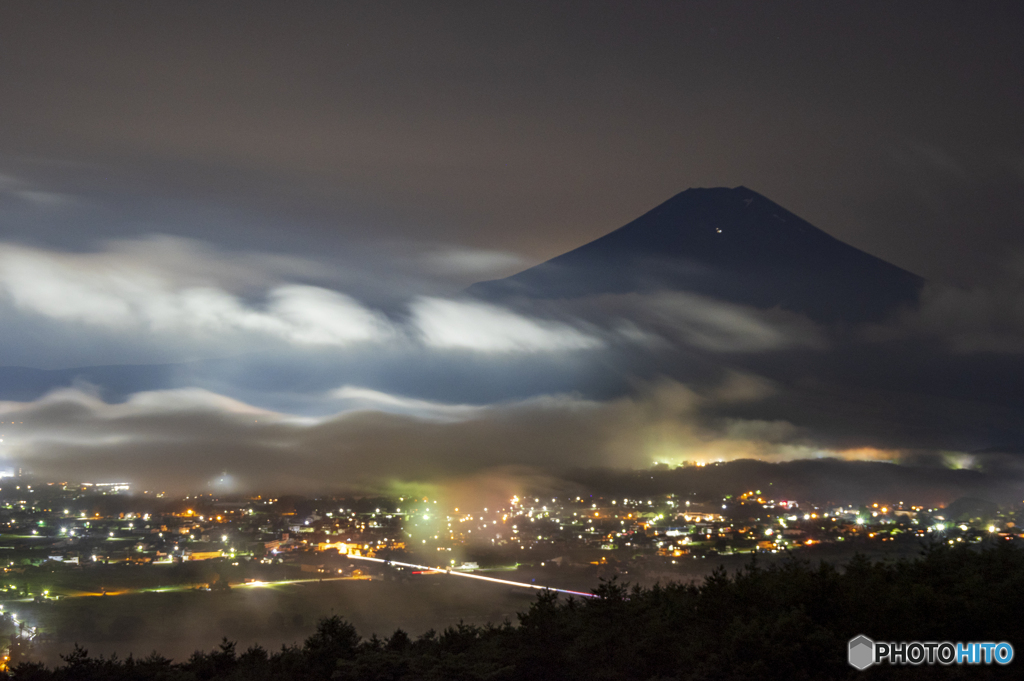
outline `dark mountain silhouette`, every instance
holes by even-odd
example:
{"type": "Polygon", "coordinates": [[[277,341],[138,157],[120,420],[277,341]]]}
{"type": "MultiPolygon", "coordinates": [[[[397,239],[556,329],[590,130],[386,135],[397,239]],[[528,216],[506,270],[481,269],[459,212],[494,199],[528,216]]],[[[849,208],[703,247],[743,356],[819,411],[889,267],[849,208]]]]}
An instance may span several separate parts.
{"type": "Polygon", "coordinates": [[[653,292],[661,290],[686,291],[759,308],[779,307],[800,312],[820,322],[860,322],[881,320],[897,308],[916,303],[923,279],[836,239],[752,190],[741,187],[688,189],[621,228],[594,241],[511,277],[474,284],[466,292],[491,301],[513,298],[570,298],[609,293],[653,292]]]}

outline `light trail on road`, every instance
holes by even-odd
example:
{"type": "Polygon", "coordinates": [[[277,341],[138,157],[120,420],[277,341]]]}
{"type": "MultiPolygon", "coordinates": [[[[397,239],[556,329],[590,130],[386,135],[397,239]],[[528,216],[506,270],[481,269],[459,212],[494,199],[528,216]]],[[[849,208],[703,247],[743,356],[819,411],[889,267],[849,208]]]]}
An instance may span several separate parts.
{"type": "MultiPolygon", "coordinates": [[[[596,594],[520,582],[436,567],[370,557],[346,555],[351,559],[410,568],[445,575],[455,576],[515,587],[543,591],[549,591],[587,598],[596,598],[596,594]]],[[[99,592],[82,592],[60,596],[60,600],[87,597],[112,597],[137,594],[156,593],[192,592],[197,591],[195,585],[177,585],[162,587],[127,588],[115,591],[99,592]]],[[[316,583],[331,581],[360,581],[370,579],[369,577],[344,577],[331,575],[319,577],[266,581],[258,580],[230,585],[231,589],[242,588],[272,588],[276,586],[316,583]]],[[[13,599],[7,602],[31,603],[33,598],[27,597],[20,599],[13,599]]]]}
{"type": "Polygon", "coordinates": [[[545,591],[550,591],[588,598],[597,598],[596,594],[575,591],[534,584],[530,584],[484,576],[465,572],[453,571],[449,569],[407,563],[396,561],[361,556],[347,555],[349,559],[360,560],[425,570],[442,574],[474,579],[516,587],[545,591]]]}

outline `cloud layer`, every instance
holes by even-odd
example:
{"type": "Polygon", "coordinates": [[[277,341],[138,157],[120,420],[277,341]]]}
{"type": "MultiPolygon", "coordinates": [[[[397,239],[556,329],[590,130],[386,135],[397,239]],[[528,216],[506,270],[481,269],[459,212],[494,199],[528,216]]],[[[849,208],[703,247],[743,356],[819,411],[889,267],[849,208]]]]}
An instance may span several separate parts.
{"type": "Polygon", "coordinates": [[[382,307],[341,291],[317,261],[252,253],[221,254],[199,242],[160,238],[111,244],[103,251],[68,253],[0,243],[0,310],[5,354],[65,366],[74,355],[117,366],[44,371],[0,366],[0,419],[8,421],[0,456],[46,474],[85,479],[123,477],[150,489],[183,490],[228,476],[236,489],[387,488],[394,485],[445,485],[469,489],[485,478],[494,489],[558,479],[568,470],[588,467],[645,468],[655,463],[710,462],[752,458],[774,461],[830,458],[952,463],[947,454],[1024,443],[1017,377],[1022,374],[1013,292],[934,290],[921,307],[882,327],[826,328],[790,311],[753,309],[687,293],[660,292],[493,305],[461,295],[436,295],[411,288],[382,307]],[[125,357],[138,358],[152,366],[125,366],[125,357]]]}
{"type": "Polygon", "coordinates": [[[515,469],[545,476],[584,466],[646,467],[656,462],[711,461],[755,457],[783,460],[837,455],[803,443],[800,429],[788,423],[733,419],[717,424],[701,419],[701,409],[712,402],[736,400],[735,393],[750,386],[727,385],[704,397],[676,383],[652,386],[641,395],[601,403],[561,394],[487,406],[439,404],[347,386],[324,396],[345,403],[336,414],[317,418],[276,413],[196,388],[138,393],[121,403],[110,404],[81,389],[61,389],[31,403],[0,403],[0,420],[5,421],[3,455],[37,471],[89,480],[125,477],[146,487],[181,491],[227,472],[241,488],[343,489],[347,487],[385,488],[392,483],[441,483],[498,469],[515,469]]]}

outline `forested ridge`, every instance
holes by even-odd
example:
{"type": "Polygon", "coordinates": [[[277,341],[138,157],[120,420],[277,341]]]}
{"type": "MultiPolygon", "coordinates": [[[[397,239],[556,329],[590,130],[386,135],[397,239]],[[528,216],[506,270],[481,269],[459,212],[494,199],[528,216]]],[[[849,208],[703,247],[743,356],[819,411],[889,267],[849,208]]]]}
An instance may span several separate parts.
{"type": "Polygon", "coordinates": [[[796,559],[765,567],[753,561],[734,575],[719,569],[701,582],[638,588],[612,581],[602,583],[593,599],[567,599],[547,592],[540,594],[518,621],[480,627],[461,624],[411,637],[400,629],[387,637],[362,638],[350,623],[337,616],[320,620],[316,633],[303,643],[271,652],[257,646],[242,651],[226,639],[211,652],[198,652],[178,663],[154,653],[146,657],[96,658],[77,647],[56,669],[25,661],[14,666],[6,678],[28,681],[72,680],[251,681],[287,679],[299,681],[512,680],[704,680],[894,678],[1020,678],[1021,659],[1004,666],[964,665],[876,666],[860,673],[847,664],[847,642],[861,633],[877,641],[1009,641],[1019,657],[1024,651],[1024,550],[1007,543],[983,549],[930,547],[917,560],[883,564],[858,556],[839,568],[826,563],[815,565],[796,559]]]}

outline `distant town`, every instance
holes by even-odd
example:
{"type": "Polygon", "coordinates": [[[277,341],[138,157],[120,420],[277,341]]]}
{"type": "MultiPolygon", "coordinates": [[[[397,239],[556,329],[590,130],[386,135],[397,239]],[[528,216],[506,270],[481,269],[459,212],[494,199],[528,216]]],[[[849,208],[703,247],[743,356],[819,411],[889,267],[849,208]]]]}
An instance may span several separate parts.
{"type": "Polygon", "coordinates": [[[3,634],[12,642],[4,657],[23,655],[30,646],[62,637],[41,622],[40,613],[59,600],[174,591],[226,592],[305,580],[446,579],[460,574],[514,586],[587,592],[603,577],[638,583],[693,579],[720,563],[739,564],[757,556],[773,561],[786,555],[813,559],[858,553],[910,556],[931,543],[978,544],[1024,540],[1024,504],[1005,507],[967,498],[940,508],[925,508],[889,498],[862,505],[817,505],[795,499],[777,499],[765,490],[743,490],[713,500],[679,493],[641,498],[578,495],[570,497],[513,497],[501,506],[475,509],[446,507],[430,497],[290,497],[193,495],[174,498],[119,482],[56,482],[16,474],[0,479],[0,555],[4,578],[0,588],[3,634]]]}

